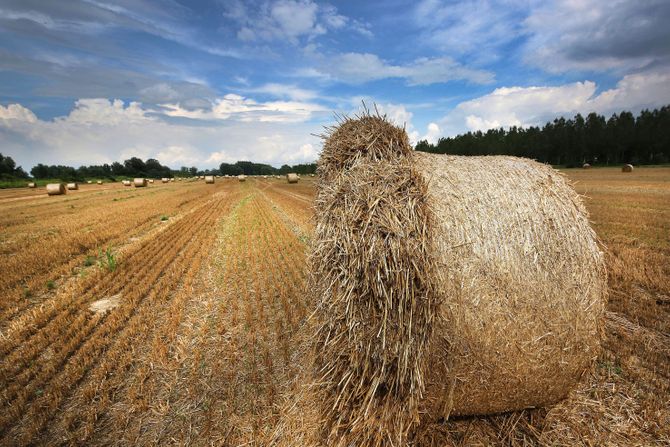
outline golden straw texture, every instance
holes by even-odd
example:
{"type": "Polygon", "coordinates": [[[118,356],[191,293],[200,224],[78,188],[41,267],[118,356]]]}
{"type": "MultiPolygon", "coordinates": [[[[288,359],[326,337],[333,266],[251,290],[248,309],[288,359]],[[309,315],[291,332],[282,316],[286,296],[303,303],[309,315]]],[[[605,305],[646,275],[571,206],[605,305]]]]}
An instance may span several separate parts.
{"type": "Polygon", "coordinates": [[[414,153],[405,132],[382,117],[366,114],[328,129],[318,168],[315,232],[310,260],[310,289],[316,293],[317,307],[308,325],[305,346],[298,351],[310,364],[294,385],[295,398],[286,405],[270,443],[285,446],[298,440],[305,445],[351,446],[400,446],[412,443],[412,437],[423,422],[432,422],[454,415],[488,414],[551,404],[565,397],[598,354],[606,295],[606,273],[602,254],[583,205],[564,177],[546,165],[515,157],[461,157],[414,153]]]}

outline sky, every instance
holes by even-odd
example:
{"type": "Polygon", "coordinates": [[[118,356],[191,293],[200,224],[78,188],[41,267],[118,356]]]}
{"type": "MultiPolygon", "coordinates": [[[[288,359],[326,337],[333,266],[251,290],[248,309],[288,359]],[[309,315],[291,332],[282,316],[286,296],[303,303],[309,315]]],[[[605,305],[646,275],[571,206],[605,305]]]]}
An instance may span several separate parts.
{"type": "Polygon", "coordinates": [[[305,0],[236,1],[120,0],[0,0],[0,154],[9,155],[27,170],[38,163],[78,166],[121,161],[130,157],[155,158],[177,170],[181,165],[215,169],[220,163],[247,160],[278,165],[315,161],[321,148],[323,128],[335,123],[335,114],[356,114],[365,102],[406,128],[412,142],[424,139],[434,143],[441,137],[498,127],[540,125],[556,117],[595,112],[608,116],[625,109],[634,112],[670,104],[670,1],[567,0],[381,1],[318,2],[305,0]]]}

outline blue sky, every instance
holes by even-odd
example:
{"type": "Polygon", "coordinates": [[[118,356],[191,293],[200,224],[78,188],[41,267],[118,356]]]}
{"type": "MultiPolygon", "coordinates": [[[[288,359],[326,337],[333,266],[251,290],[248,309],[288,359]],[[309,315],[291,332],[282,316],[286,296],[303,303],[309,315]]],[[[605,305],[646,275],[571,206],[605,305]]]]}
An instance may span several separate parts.
{"type": "Polygon", "coordinates": [[[670,104],[670,3],[666,1],[451,1],[315,2],[307,0],[238,1],[72,0],[0,0],[0,150],[28,169],[38,162],[71,165],[110,163],[134,156],[154,157],[174,168],[184,165],[211,168],[223,162],[250,160],[276,165],[315,161],[322,142],[314,135],[333,122],[333,113],[356,113],[362,101],[376,106],[397,123],[405,125],[413,141],[502,126],[542,124],[556,116],[595,111],[607,115],[624,109],[636,111],[670,104]]]}

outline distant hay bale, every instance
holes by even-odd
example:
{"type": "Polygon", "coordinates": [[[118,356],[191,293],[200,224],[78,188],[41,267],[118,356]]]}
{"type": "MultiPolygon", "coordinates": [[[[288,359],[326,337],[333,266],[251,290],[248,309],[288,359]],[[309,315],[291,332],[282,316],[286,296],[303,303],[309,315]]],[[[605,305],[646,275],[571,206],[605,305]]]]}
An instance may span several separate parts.
{"type": "Polygon", "coordinates": [[[123,180],[122,183],[125,186],[131,186],[131,182],[128,180],[123,180]]]}
{"type": "Polygon", "coordinates": [[[582,167],[584,169],[590,169],[591,167],[592,166],[588,163],[584,163],[582,167]]]}
{"type": "Polygon", "coordinates": [[[27,184],[28,188],[36,188],[36,184],[35,182],[31,182],[27,184]]]}
{"type": "Polygon", "coordinates": [[[314,438],[304,430],[317,430],[323,446],[407,445],[421,420],[435,421],[454,415],[490,414],[552,404],[565,397],[598,355],[606,292],[606,273],[602,254],[580,198],[560,173],[546,165],[526,159],[505,156],[467,157],[428,154],[413,151],[405,130],[389,123],[384,117],[365,115],[356,119],[346,119],[328,132],[318,166],[315,231],[310,259],[309,289],[315,292],[314,331],[308,352],[312,363],[307,383],[313,397],[304,407],[318,409],[317,424],[305,424],[290,419],[297,402],[291,402],[277,431],[290,446],[292,440],[314,438]]]}
{"type": "Polygon", "coordinates": [[[313,174],[310,174],[310,177],[315,177],[315,174],[311,173],[313,174]]]}
{"type": "Polygon", "coordinates": [[[163,178],[161,179],[162,183],[167,183],[169,182],[169,178],[163,178]]]}
{"type": "Polygon", "coordinates": [[[66,194],[66,189],[64,184],[60,183],[53,183],[51,184],[47,184],[46,187],[47,194],[50,196],[55,195],[59,195],[66,194]]]}
{"type": "Polygon", "coordinates": [[[625,164],[622,168],[622,172],[633,172],[634,168],[633,165],[629,164],[625,164]]]}
{"type": "Polygon", "coordinates": [[[103,184],[102,180],[98,180],[96,183],[99,185],[103,184]]]}
{"type": "Polygon", "coordinates": [[[213,184],[215,181],[214,176],[205,176],[205,183],[208,184],[213,184]]]}
{"type": "Polygon", "coordinates": [[[79,189],[78,184],[79,183],[73,182],[69,183],[67,183],[67,189],[70,190],[77,190],[79,189]]]}
{"type": "Polygon", "coordinates": [[[148,179],[148,183],[153,184],[154,183],[154,179],[148,179]]]}
{"type": "Polygon", "coordinates": [[[244,175],[238,175],[237,177],[239,182],[245,182],[246,180],[246,176],[244,175]]]}
{"type": "Polygon", "coordinates": [[[170,182],[175,182],[175,178],[170,178],[170,182]]]}
{"type": "Polygon", "coordinates": [[[90,180],[86,182],[88,183],[86,184],[92,184],[92,181],[90,180]]]}
{"type": "Polygon", "coordinates": [[[145,187],[147,186],[147,182],[146,179],[142,178],[135,178],[133,182],[135,188],[136,187],[145,187]]]}
{"type": "Polygon", "coordinates": [[[299,178],[297,174],[293,173],[288,173],[286,178],[288,183],[298,183],[299,178]]]}

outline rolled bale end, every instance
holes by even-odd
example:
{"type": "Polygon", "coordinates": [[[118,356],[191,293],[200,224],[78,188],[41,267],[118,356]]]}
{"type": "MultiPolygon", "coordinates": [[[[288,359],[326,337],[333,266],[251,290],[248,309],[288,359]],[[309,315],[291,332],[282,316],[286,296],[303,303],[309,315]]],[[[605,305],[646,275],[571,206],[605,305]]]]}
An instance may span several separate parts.
{"type": "Polygon", "coordinates": [[[67,190],[64,184],[60,183],[53,183],[51,184],[47,184],[46,187],[47,194],[50,196],[66,194],[67,190]]]}
{"type": "Polygon", "coordinates": [[[357,119],[347,119],[327,133],[318,168],[315,233],[311,253],[310,289],[315,291],[318,303],[314,315],[315,333],[311,340],[313,403],[319,410],[324,445],[373,445],[406,445],[420,421],[459,415],[490,414],[552,404],[565,397],[598,355],[606,295],[606,273],[602,253],[579,197],[561,174],[548,166],[516,157],[459,157],[413,152],[405,131],[389,123],[384,117],[365,115],[357,119]]]}
{"type": "Polygon", "coordinates": [[[215,179],[214,176],[205,176],[205,183],[208,184],[213,184],[215,183],[215,179]]]}
{"type": "Polygon", "coordinates": [[[621,171],[625,173],[633,172],[634,168],[633,165],[629,164],[625,164],[622,168],[621,171]]]}
{"type": "Polygon", "coordinates": [[[77,190],[79,189],[78,184],[79,183],[73,182],[67,184],[67,190],[77,190]]]}
{"type": "Polygon", "coordinates": [[[286,177],[288,183],[298,183],[299,178],[297,174],[295,173],[288,173],[286,177]]]}
{"type": "Polygon", "coordinates": [[[246,176],[244,175],[238,175],[237,177],[239,182],[245,182],[246,180],[246,176]]]}
{"type": "Polygon", "coordinates": [[[27,184],[27,187],[30,188],[36,188],[36,184],[35,182],[31,182],[27,184]]]}
{"type": "Polygon", "coordinates": [[[135,178],[133,182],[135,188],[136,187],[145,187],[147,186],[147,182],[146,179],[142,178],[135,178]]]}
{"type": "Polygon", "coordinates": [[[584,169],[590,169],[591,167],[592,166],[588,163],[584,163],[582,167],[584,169]]]}

